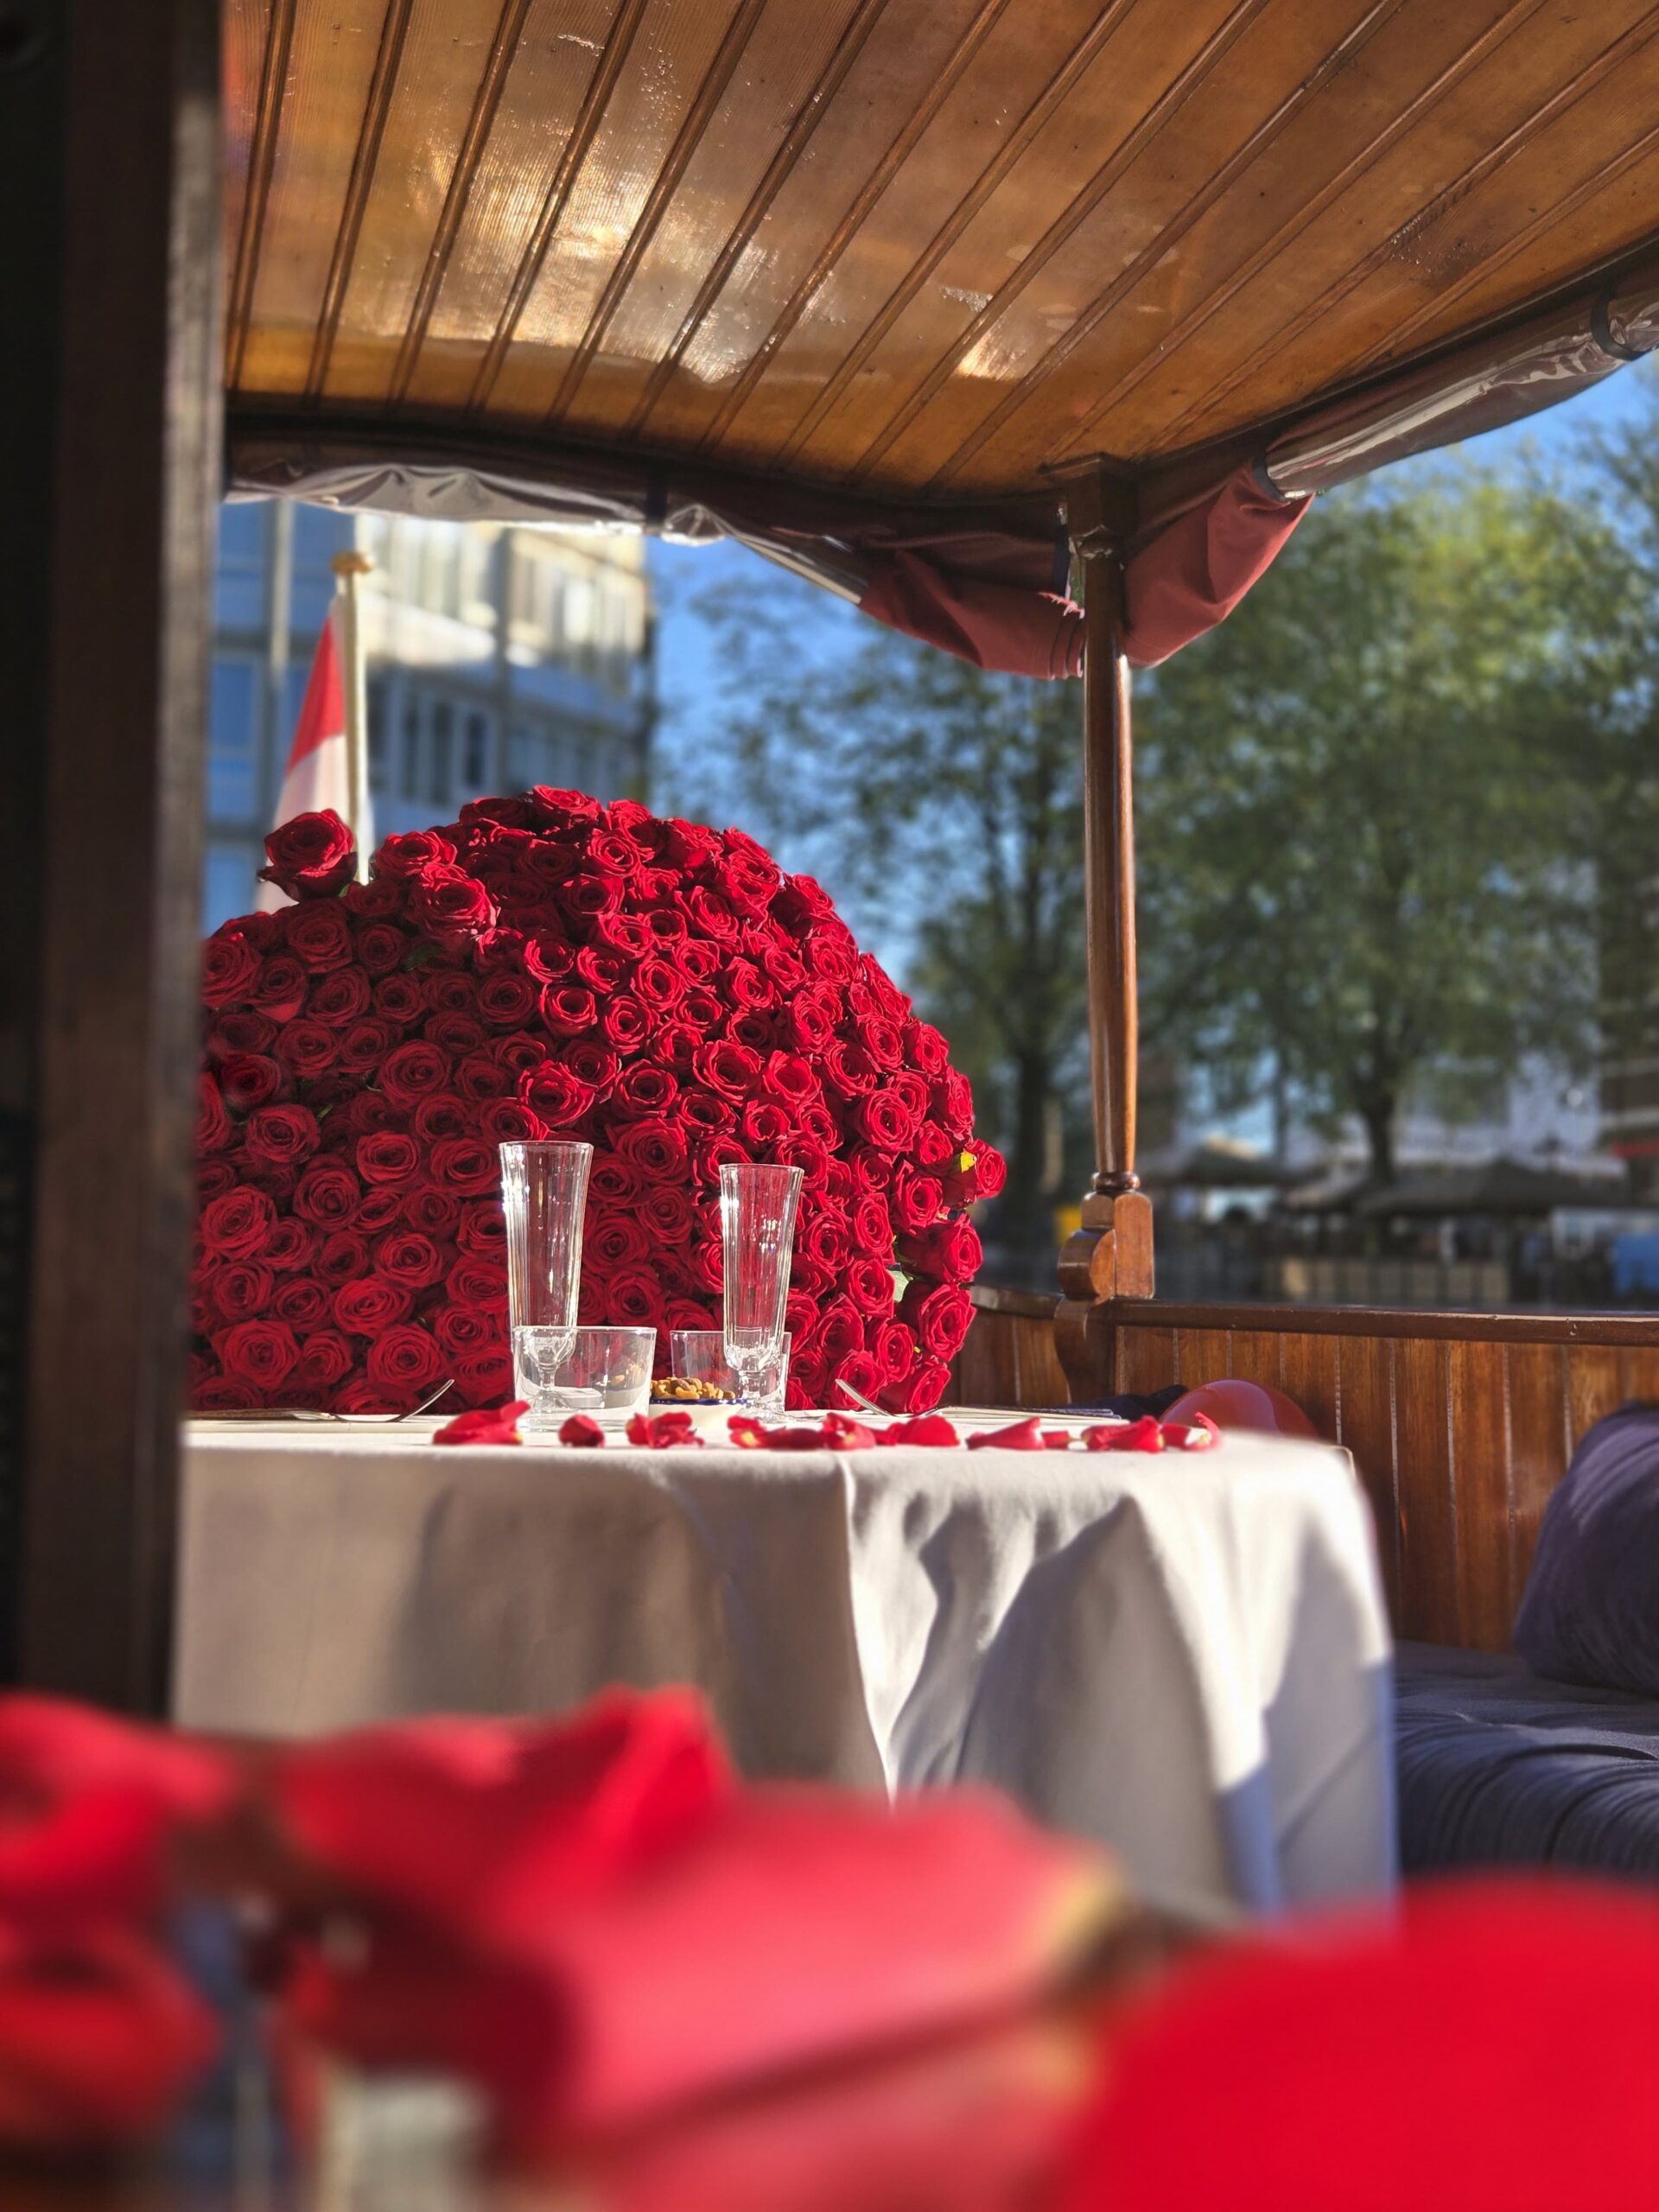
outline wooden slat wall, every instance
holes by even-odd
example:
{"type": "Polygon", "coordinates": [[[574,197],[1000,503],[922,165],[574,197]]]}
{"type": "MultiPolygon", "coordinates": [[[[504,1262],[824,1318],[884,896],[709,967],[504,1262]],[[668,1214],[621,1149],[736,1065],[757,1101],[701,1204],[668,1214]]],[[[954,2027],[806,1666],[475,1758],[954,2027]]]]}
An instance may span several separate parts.
{"type": "MultiPolygon", "coordinates": [[[[1619,1317],[1486,1316],[1280,1308],[1185,1309],[1153,1305],[1120,1309],[1116,1320],[1116,1387],[1127,1392],[1239,1376],[1275,1386],[1297,1401],[1323,1433],[1349,1447],[1375,1510],[1382,1570],[1395,1629],[1404,1637],[1480,1649],[1505,1649],[1547,1501],[1580,1436],[1598,1420],[1632,1396],[1659,1399],[1659,1322],[1619,1317]]],[[[1048,1380],[1035,1339],[1045,1327],[1028,1297],[1017,1313],[982,1307],[962,1357],[963,1396],[1009,1405],[1056,1402],[1018,1386],[1048,1380]]]]}

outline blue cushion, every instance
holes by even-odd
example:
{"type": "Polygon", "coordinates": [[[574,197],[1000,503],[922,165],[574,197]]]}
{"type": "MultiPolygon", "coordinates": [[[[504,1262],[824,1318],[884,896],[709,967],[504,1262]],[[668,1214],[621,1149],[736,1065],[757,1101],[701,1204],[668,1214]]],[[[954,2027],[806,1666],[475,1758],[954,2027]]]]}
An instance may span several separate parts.
{"type": "Polygon", "coordinates": [[[1659,1878],[1659,1704],[1616,1691],[1592,1691],[1537,1680],[1512,1656],[1404,1643],[1396,1654],[1396,1732],[1402,1866],[1408,1874],[1456,1867],[1549,1865],[1587,1872],[1644,1878],[1659,1878]]]}
{"type": "Polygon", "coordinates": [[[1659,1405],[1631,1403],[1599,1423],[1585,1436],[1545,1510],[1535,1559],[1515,1624],[1514,1644],[1536,1674],[1558,1680],[1637,1692],[1659,1699],[1659,1405]]]}

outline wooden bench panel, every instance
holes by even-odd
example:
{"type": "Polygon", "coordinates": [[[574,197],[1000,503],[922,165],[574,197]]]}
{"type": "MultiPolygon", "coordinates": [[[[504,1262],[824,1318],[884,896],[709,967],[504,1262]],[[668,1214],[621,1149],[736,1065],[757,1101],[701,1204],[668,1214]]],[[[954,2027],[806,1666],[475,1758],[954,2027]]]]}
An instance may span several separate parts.
{"type": "MultiPolygon", "coordinates": [[[[1531,1561],[1544,1507],[1585,1430],[1630,1397],[1659,1398],[1659,1318],[1617,1316],[1454,1314],[1346,1308],[1179,1306],[1155,1301],[1121,1301],[1113,1314],[1115,1388],[1135,1392],[1238,1376],[1280,1388],[1306,1411],[1320,1432],[1350,1448],[1375,1512],[1382,1576],[1398,1633],[1479,1649],[1505,1649],[1531,1561]]],[[[1040,1344],[1054,1301],[985,1292],[959,1366],[962,1398],[1013,1406],[1058,1402],[1058,1365],[1040,1344]]]]}

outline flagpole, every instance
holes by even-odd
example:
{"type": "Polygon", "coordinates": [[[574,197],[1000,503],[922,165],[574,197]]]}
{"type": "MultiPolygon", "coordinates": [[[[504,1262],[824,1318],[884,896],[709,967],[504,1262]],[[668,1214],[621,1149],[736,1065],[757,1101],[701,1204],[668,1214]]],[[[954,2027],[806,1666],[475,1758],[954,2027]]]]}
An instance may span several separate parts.
{"type": "Polygon", "coordinates": [[[336,580],[345,711],[347,787],[351,795],[350,820],[357,846],[357,875],[359,881],[367,881],[370,855],[365,828],[369,819],[369,797],[365,670],[359,622],[358,579],[372,571],[374,563],[365,553],[353,548],[332,556],[331,567],[336,580]]]}

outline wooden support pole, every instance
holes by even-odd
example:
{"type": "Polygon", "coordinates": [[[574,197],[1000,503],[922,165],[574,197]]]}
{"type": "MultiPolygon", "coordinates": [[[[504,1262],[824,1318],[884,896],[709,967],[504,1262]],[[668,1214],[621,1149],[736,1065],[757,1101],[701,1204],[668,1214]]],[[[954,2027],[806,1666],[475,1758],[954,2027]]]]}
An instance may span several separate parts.
{"type": "Polygon", "coordinates": [[[367,734],[366,684],[358,589],[359,579],[372,571],[373,561],[360,550],[352,549],[334,556],[330,564],[335,581],[345,717],[350,823],[356,842],[357,880],[367,883],[374,842],[372,827],[367,734]]]}
{"type": "Polygon", "coordinates": [[[6,1519],[16,1528],[9,1671],[28,1684],[133,1710],[161,1712],[167,1694],[194,1192],[203,737],[221,405],[218,10],[214,0],[12,0],[0,49],[0,170],[27,158],[33,188],[0,244],[9,311],[29,318],[5,353],[10,390],[0,429],[10,469],[0,516],[5,595],[26,598],[31,620],[9,641],[8,784],[26,778],[27,811],[10,819],[13,849],[28,849],[35,891],[4,954],[22,988],[0,1002],[0,1063],[16,1119],[16,1214],[0,1224],[0,1369],[18,1388],[20,1421],[3,1440],[6,1519]],[[38,291],[19,282],[18,244],[39,228],[51,274],[38,291]]]}
{"type": "Polygon", "coordinates": [[[1068,488],[1068,529],[1082,569],[1085,631],[1084,702],[1084,880],[1090,1066],[1096,1166],[1082,1205],[1081,1224],[1062,1251],[1059,1269],[1064,1300],[1057,1316],[1057,1340],[1074,1402],[1086,1402],[1110,1394],[1111,1331],[1105,1306],[1113,1298],[1150,1298],[1154,1288],[1152,1214],[1135,1170],[1138,1015],[1135,900],[1130,671],[1122,646],[1124,556],[1135,523],[1133,481],[1098,462],[1068,488]]]}

